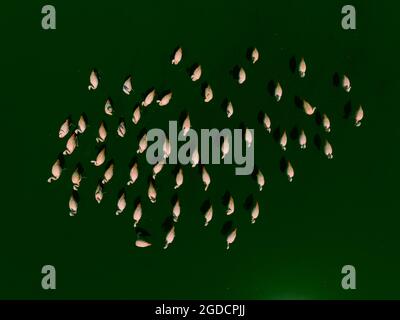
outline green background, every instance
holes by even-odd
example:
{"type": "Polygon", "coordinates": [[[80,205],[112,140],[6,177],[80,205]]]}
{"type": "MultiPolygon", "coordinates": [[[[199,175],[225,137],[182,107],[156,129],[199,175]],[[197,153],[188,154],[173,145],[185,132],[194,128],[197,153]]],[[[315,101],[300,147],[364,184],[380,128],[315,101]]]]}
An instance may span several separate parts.
{"type": "Polygon", "coordinates": [[[398,187],[398,108],[399,77],[398,14],[400,6],[391,1],[352,1],[357,11],[357,30],[346,31],[341,28],[341,9],[348,1],[113,1],[106,4],[100,1],[50,1],[57,9],[57,30],[44,31],[41,27],[43,1],[5,2],[1,7],[2,169],[2,208],[0,218],[0,298],[81,299],[88,298],[135,299],[188,298],[232,299],[322,299],[399,298],[400,277],[398,187]],[[158,195],[157,204],[151,204],[147,198],[147,179],[152,170],[143,156],[139,157],[139,181],[127,189],[127,208],[122,216],[115,216],[117,195],[128,179],[129,163],[136,153],[137,138],[142,129],[168,128],[168,120],[179,120],[183,111],[189,112],[193,128],[239,128],[242,124],[255,129],[255,160],[268,182],[261,194],[251,176],[234,176],[234,166],[207,166],[212,182],[208,192],[204,193],[199,170],[184,166],[184,185],[174,192],[174,166],[166,166],[156,179],[158,195]],[[66,168],[58,182],[47,184],[51,167],[66,141],[57,138],[60,125],[68,115],[76,122],[82,112],[87,114],[89,126],[72,156],[66,158],[66,168]],[[105,167],[95,168],[88,162],[96,156],[95,138],[100,120],[107,121],[109,157],[115,160],[115,174],[100,206],[94,200],[94,189],[105,167]],[[307,151],[301,151],[296,141],[289,139],[287,152],[283,153],[272,135],[268,135],[257,120],[259,111],[266,111],[271,116],[273,129],[305,128],[309,141],[307,151]],[[132,110],[151,86],[160,91],[171,89],[174,93],[171,103],[165,109],[153,104],[143,113],[138,127],[131,122],[132,110]],[[306,117],[295,105],[294,96],[304,97],[330,116],[333,131],[327,135],[314,119],[306,117]],[[84,166],[86,179],[81,183],[78,215],[72,218],[68,215],[68,201],[71,191],[70,177],[78,161],[84,166]],[[163,223],[172,213],[171,197],[179,195],[182,209],[174,242],[167,251],[162,249],[165,233],[163,223]],[[152,247],[144,249],[136,248],[132,217],[136,197],[141,197],[144,213],[140,225],[148,232],[152,247]],[[214,90],[214,101],[204,104],[200,94],[201,83],[191,83],[186,69],[198,62],[203,66],[202,80],[210,83],[214,90]],[[41,267],[48,263],[57,269],[57,289],[46,291],[41,288],[41,267]],[[341,267],[347,264],[355,265],[357,272],[357,290],[341,289],[341,267]],[[344,107],[350,102],[353,109],[361,103],[365,109],[365,118],[360,128],[355,128],[351,119],[344,119],[344,107]],[[289,60],[305,56],[308,68],[306,79],[301,79],[290,71],[289,60]],[[329,139],[334,149],[334,159],[329,161],[313,143],[314,135],[329,139]],[[332,84],[334,72],[349,74],[353,87],[350,95],[332,84]],[[239,229],[236,241],[228,252],[221,229],[230,221],[239,229]],[[250,195],[259,201],[261,212],[256,224],[250,225],[250,210],[243,206],[250,195]],[[268,81],[281,81],[284,93],[281,103],[276,104],[267,89],[268,81]],[[296,176],[291,185],[280,169],[280,161],[283,156],[292,161],[296,176]],[[221,198],[227,190],[235,198],[236,212],[227,218],[221,198]],[[207,199],[214,205],[214,218],[206,229],[200,208],[207,199]],[[247,71],[247,81],[240,87],[229,73],[235,65],[242,65],[247,71]],[[97,68],[102,77],[97,91],[87,91],[91,68],[97,68]],[[177,45],[183,46],[183,60],[179,66],[170,65],[170,56],[177,45]],[[126,97],[121,90],[124,77],[133,75],[134,94],[126,97]],[[246,50],[255,45],[260,53],[260,61],[252,66],[246,59],[246,50]],[[234,116],[228,120],[220,105],[225,98],[233,100],[234,116]],[[115,134],[120,116],[126,119],[127,135],[123,140],[115,134]],[[104,101],[109,96],[113,99],[116,111],[113,117],[104,115],[104,101]]]}

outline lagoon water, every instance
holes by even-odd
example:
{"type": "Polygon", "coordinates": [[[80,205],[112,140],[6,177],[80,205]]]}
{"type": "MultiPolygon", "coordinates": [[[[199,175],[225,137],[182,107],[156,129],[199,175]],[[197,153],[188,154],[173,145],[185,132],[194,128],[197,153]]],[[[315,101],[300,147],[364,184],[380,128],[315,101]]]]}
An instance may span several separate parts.
{"type": "Polygon", "coordinates": [[[387,1],[353,1],[357,11],[357,29],[346,31],[341,28],[341,2],[279,1],[157,1],[76,2],[52,1],[57,11],[57,30],[41,30],[41,4],[32,2],[22,4],[4,3],[0,20],[2,33],[2,208],[0,218],[0,298],[112,298],[147,299],[152,298],[317,299],[399,298],[400,275],[398,193],[398,127],[399,57],[397,4],[387,1]],[[136,155],[138,142],[144,131],[153,128],[167,130],[170,119],[180,121],[189,112],[192,128],[255,128],[255,165],[265,175],[266,183],[261,193],[253,177],[235,175],[232,166],[206,166],[212,180],[208,191],[204,193],[200,168],[183,167],[184,183],[178,190],[174,190],[176,167],[166,165],[156,178],[157,202],[153,204],[147,199],[148,178],[152,169],[143,155],[136,155]],[[47,184],[51,167],[67,141],[58,139],[59,126],[70,115],[75,124],[83,112],[88,116],[88,126],[73,154],[65,159],[65,168],[59,181],[47,184]],[[96,167],[90,164],[99,151],[95,141],[101,120],[107,123],[107,160],[115,163],[113,178],[105,188],[102,204],[96,204],[94,193],[107,165],[96,167]],[[143,100],[142,94],[154,86],[159,93],[172,90],[174,94],[168,106],[160,107],[154,103],[145,109],[137,126],[131,122],[134,107],[143,100]],[[304,98],[330,117],[331,127],[329,134],[295,105],[298,98],[304,98]],[[72,189],[71,176],[79,162],[84,169],[80,190],[77,216],[69,217],[68,202],[72,189]],[[149,248],[136,248],[132,215],[138,198],[142,201],[143,216],[138,230],[154,244],[149,248]],[[162,249],[176,195],[180,198],[181,211],[174,241],[166,251],[162,249]],[[50,264],[57,269],[57,287],[56,291],[45,291],[40,287],[42,266],[50,264]],[[342,266],[354,265],[357,271],[357,290],[341,289],[342,266]],[[347,113],[360,105],[364,106],[365,118],[361,127],[356,128],[347,113]],[[334,74],[348,74],[353,89],[348,93],[334,85],[334,74]],[[306,58],[307,72],[304,80],[291,70],[293,59],[306,58]],[[138,161],[139,179],[134,185],[127,187],[131,162],[136,156],[138,161]],[[97,90],[88,91],[89,74],[94,67],[99,71],[100,81],[97,90]],[[235,198],[235,213],[227,218],[223,201],[228,192],[235,198]],[[240,86],[230,73],[237,65],[246,69],[246,82],[240,86]],[[197,82],[191,82],[189,69],[197,62],[202,65],[202,78],[197,82]],[[278,104],[268,90],[277,80],[282,85],[283,95],[278,104]],[[125,189],[127,206],[120,216],[115,215],[118,196],[125,189]],[[307,150],[301,150],[294,137],[303,128],[308,136],[307,150]],[[214,99],[205,104],[201,95],[205,81],[213,87],[214,99]],[[254,66],[246,58],[247,49],[257,46],[261,58],[254,66]],[[214,218],[205,229],[202,209],[212,202],[214,218]],[[171,55],[177,46],[183,46],[183,59],[178,66],[171,65],[171,55]],[[320,147],[326,138],[332,145],[335,159],[327,160],[320,147]],[[267,112],[272,122],[272,133],[268,134],[259,119],[260,112],[267,112]],[[238,227],[236,241],[226,250],[226,231],[238,227]],[[260,213],[255,224],[251,224],[251,202],[259,201],[260,213]],[[289,160],[296,172],[290,184],[282,167],[289,160]],[[122,93],[123,81],[132,75],[133,95],[122,93]],[[104,113],[104,103],[110,96],[116,113],[110,117],[104,113]],[[223,107],[224,98],[233,102],[234,113],[229,120],[223,107]],[[288,134],[287,152],[283,152],[278,141],[284,129],[288,134]],[[120,139],[116,130],[122,118],[126,124],[126,136],[120,139]]]}

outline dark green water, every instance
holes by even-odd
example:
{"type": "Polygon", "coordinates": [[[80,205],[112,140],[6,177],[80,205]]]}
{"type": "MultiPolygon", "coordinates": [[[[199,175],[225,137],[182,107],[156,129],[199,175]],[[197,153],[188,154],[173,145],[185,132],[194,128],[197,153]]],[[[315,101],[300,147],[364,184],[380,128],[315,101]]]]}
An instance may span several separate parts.
{"type": "Polygon", "coordinates": [[[398,13],[400,6],[388,1],[352,1],[357,10],[357,31],[344,31],[341,27],[341,9],[345,2],[283,1],[207,1],[202,2],[154,1],[112,1],[108,5],[93,1],[51,1],[57,11],[57,30],[41,30],[41,1],[17,4],[3,4],[0,22],[2,44],[2,156],[3,180],[0,226],[0,298],[102,298],[147,299],[156,298],[330,299],[399,298],[400,277],[398,187],[398,119],[400,115],[397,96],[400,82],[398,74],[398,13]],[[126,189],[127,207],[123,216],[115,216],[117,195],[128,179],[129,163],[136,153],[138,133],[145,128],[168,128],[168,120],[178,120],[184,111],[189,112],[193,128],[239,128],[242,124],[255,129],[255,161],[268,182],[261,194],[252,178],[235,176],[233,166],[207,166],[213,182],[205,194],[198,170],[184,166],[184,185],[175,193],[174,166],[166,166],[157,178],[158,203],[152,205],[147,198],[147,178],[152,172],[143,155],[139,158],[140,177],[136,184],[126,189]],[[57,155],[64,150],[65,140],[57,139],[60,125],[68,115],[76,122],[82,112],[87,114],[89,126],[72,156],[66,158],[66,169],[59,180],[51,185],[46,182],[57,155]],[[89,162],[96,156],[97,124],[106,120],[109,130],[107,144],[110,156],[115,162],[115,174],[100,206],[94,200],[94,191],[105,167],[94,168],[89,162]],[[296,141],[289,139],[287,152],[283,153],[278,144],[256,120],[260,110],[271,116],[273,129],[305,128],[309,141],[307,151],[301,151],[296,141]],[[142,100],[141,94],[151,88],[174,91],[173,101],[164,109],[152,104],[143,114],[137,127],[130,121],[135,105],[142,100]],[[328,136],[313,118],[307,118],[294,104],[295,95],[304,97],[330,116],[333,130],[328,136]],[[70,177],[78,161],[84,166],[86,178],[79,189],[80,202],[77,217],[68,216],[68,201],[71,191],[70,177]],[[172,213],[171,197],[179,195],[182,208],[175,239],[168,250],[162,250],[165,233],[162,224],[172,213]],[[144,249],[134,247],[135,235],[132,218],[136,197],[142,198],[143,216],[140,226],[151,234],[152,247],[144,249]],[[202,102],[199,83],[192,83],[185,70],[196,62],[203,66],[203,81],[208,81],[214,89],[214,101],[208,104],[202,102]],[[57,290],[45,292],[41,287],[41,267],[47,264],[55,265],[57,272],[57,290]],[[355,265],[357,272],[357,290],[344,291],[341,287],[341,268],[347,264],[355,265]],[[365,117],[361,128],[355,128],[351,119],[344,119],[344,107],[350,101],[353,107],[363,104],[365,117]],[[334,159],[328,161],[312,141],[315,135],[329,138],[334,150],[334,159]],[[230,220],[238,229],[237,239],[228,252],[220,229],[230,220]],[[289,60],[304,56],[308,66],[306,79],[301,79],[290,71],[289,60]],[[349,95],[332,84],[334,72],[349,74],[353,88],[349,95]],[[243,205],[251,195],[260,203],[260,215],[255,225],[250,225],[250,210],[243,205]],[[284,93],[279,105],[268,93],[267,84],[271,81],[281,81],[284,93]],[[228,72],[238,63],[247,70],[247,80],[241,88],[228,72]],[[291,161],[295,170],[295,178],[291,185],[279,168],[282,156],[291,161]],[[235,198],[236,212],[227,218],[221,198],[227,190],[235,198]],[[214,218],[206,229],[200,208],[207,199],[214,205],[214,218]],[[90,93],[87,89],[91,68],[97,68],[102,77],[98,90],[90,93]],[[177,45],[183,46],[184,56],[179,67],[170,65],[170,55],[177,45]],[[133,75],[134,94],[126,97],[121,90],[124,77],[133,75]],[[260,61],[252,66],[246,59],[246,50],[255,45],[260,53],[260,61]],[[220,106],[225,97],[233,101],[234,115],[229,121],[220,106]],[[104,103],[109,95],[114,101],[116,115],[110,118],[103,113],[104,103]],[[126,119],[127,135],[123,140],[115,134],[120,116],[126,119]]]}

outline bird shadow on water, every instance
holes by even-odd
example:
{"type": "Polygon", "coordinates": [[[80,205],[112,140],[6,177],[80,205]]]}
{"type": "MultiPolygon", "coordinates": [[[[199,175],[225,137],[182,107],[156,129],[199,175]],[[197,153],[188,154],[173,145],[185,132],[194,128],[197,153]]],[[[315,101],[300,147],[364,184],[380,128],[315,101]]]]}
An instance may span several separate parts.
{"type": "Polygon", "coordinates": [[[291,130],[289,134],[289,135],[292,140],[296,140],[298,139],[300,135],[300,131],[298,127],[296,126],[294,126],[291,130]]]}
{"type": "Polygon", "coordinates": [[[244,209],[249,210],[253,206],[254,202],[254,198],[253,194],[251,194],[245,199],[244,206],[243,204],[244,209]]]}
{"type": "Polygon", "coordinates": [[[289,67],[290,71],[294,74],[295,72],[297,63],[296,60],[295,56],[292,56],[289,61],[289,67]]]}
{"type": "Polygon", "coordinates": [[[109,150],[109,149],[105,142],[104,142],[94,145],[94,152],[92,156],[91,154],[91,161],[96,161],[98,156],[99,156],[100,152],[104,149],[106,155],[106,157],[109,150]]]}
{"type": "Polygon", "coordinates": [[[167,232],[174,226],[174,222],[173,217],[174,216],[171,215],[167,216],[164,220],[162,224],[162,226],[161,226],[163,231],[167,232]]]}
{"type": "Polygon", "coordinates": [[[302,100],[299,96],[295,96],[294,99],[294,104],[298,109],[302,109],[302,100]]]}
{"type": "Polygon", "coordinates": [[[264,117],[264,112],[261,110],[260,110],[257,115],[257,122],[261,125],[263,125],[264,117]]]}
{"type": "Polygon", "coordinates": [[[125,118],[121,116],[119,117],[118,118],[118,126],[119,126],[123,123],[125,126],[126,128],[125,118]]]}
{"type": "Polygon", "coordinates": [[[322,140],[319,134],[315,134],[314,138],[313,139],[314,144],[318,150],[321,150],[322,142],[322,140]]]}
{"type": "Polygon", "coordinates": [[[111,159],[104,164],[106,164],[104,168],[105,168],[104,171],[104,172],[109,168],[110,168],[111,165],[115,165],[115,163],[114,159],[111,159]]]}
{"type": "Polygon", "coordinates": [[[279,142],[281,137],[282,136],[280,135],[284,133],[282,132],[281,134],[281,131],[281,130],[279,126],[273,130],[273,135],[272,133],[273,139],[277,142],[279,142]]]}
{"type": "Polygon", "coordinates": [[[97,186],[101,186],[101,188],[104,195],[105,192],[106,187],[107,189],[107,184],[104,185],[102,182],[103,179],[101,178],[100,177],[97,181],[97,186]]]}
{"type": "Polygon", "coordinates": [[[102,120],[100,121],[98,126],[100,127],[102,123],[106,132],[109,132],[109,126],[106,121],[102,120]]]}
{"type": "Polygon", "coordinates": [[[82,178],[84,177],[84,173],[85,171],[83,166],[81,162],[78,162],[75,168],[77,171],[82,177],[82,178]]]}
{"type": "Polygon", "coordinates": [[[171,171],[171,175],[175,178],[181,168],[183,171],[183,169],[180,164],[176,164],[175,167],[174,165],[171,171]]]}
{"type": "Polygon", "coordinates": [[[253,45],[252,47],[248,47],[246,51],[246,59],[251,63],[253,63],[252,55],[254,50],[256,49],[253,45]]]}
{"type": "Polygon", "coordinates": [[[141,199],[140,196],[137,196],[134,201],[134,208],[135,208],[141,203],[141,199]]]}
{"type": "Polygon", "coordinates": [[[245,139],[246,129],[247,129],[246,125],[243,121],[239,123],[238,129],[240,129],[242,134],[242,138],[243,140],[245,139]]]}
{"type": "Polygon", "coordinates": [[[335,72],[332,77],[332,83],[334,87],[338,87],[340,82],[339,75],[337,72],[335,72]]]}
{"type": "Polygon", "coordinates": [[[235,65],[229,72],[230,76],[236,81],[240,80],[239,79],[239,75],[240,67],[239,65],[235,65]]]}
{"type": "Polygon", "coordinates": [[[195,63],[193,64],[189,67],[186,70],[187,75],[190,77],[191,77],[197,67],[201,66],[200,65],[199,63],[195,63]]]}
{"type": "Polygon", "coordinates": [[[226,112],[227,107],[229,103],[229,99],[228,98],[224,98],[221,104],[220,105],[221,110],[224,112],[226,112]]]}
{"type": "Polygon", "coordinates": [[[205,81],[203,82],[202,83],[200,87],[201,93],[200,91],[201,95],[201,96],[204,100],[205,98],[205,90],[209,85],[209,83],[205,81]]]}
{"type": "Polygon", "coordinates": [[[181,111],[178,118],[178,122],[179,126],[181,126],[182,128],[184,121],[188,115],[188,113],[187,109],[185,109],[181,111]]]}
{"type": "Polygon", "coordinates": [[[352,112],[352,105],[351,101],[348,101],[345,105],[343,111],[343,118],[345,119],[349,119],[350,116],[352,112]]]}
{"type": "Polygon", "coordinates": [[[270,96],[274,97],[275,95],[275,89],[276,85],[275,81],[271,80],[270,80],[267,85],[267,90],[270,95],[270,96]]]}
{"type": "Polygon", "coordinates": [[[99,71],[99,69],[95,68],[93,70],[97,76],[100,81],[102,78],[102,72],[99,71]]]}
{"type": "Polygon", "coordinates": [[[165,96],[171,93],[172,93],[171,89],[167,89],[160,91],[157,95],[158,99],[160,99],[160,100],[165,96]]]}
{"type": "MultiPolygon", "coordinates": [[[[68,114],[68,115],[65,119],[64,121],[68,120],[69,124],[69,127],[70,129],[75,127],[75,123],[74,125],[73,120],[72,114],[68,114]]],[[[60,124],[61,126],[61,123],[60,124]]]]}
{"type": "Polygon", "coordinates": [[[136,155],[134,156],[130,159],[128,166],[129,166],[130,169],[136,162],[137,164],[138,159],[136,155]]]}
{"type": "Polygon", "coordinates": [[[253,171],[251,175],[252,180],[257,181],[257,175],[259,171],[259,167],[256,165],[254,165],[253,171]]]}
{"type": "Polygon", "coordinates": [[[206,166],[202,165],[198,165],[194,168],[200,175],[201,177],[203,170],[203,168],[206,166]]]}
{"type": "Polygon", "coordinates": [[[321,126],[322,122],[322,116],[319,110],[316,110],[315,113],[315,121],[317,125],[317,126],[321,126]]]}
{"type": "Polygon", "coordinates": [[[287,168],[287,164],[288,162],[286,158],[284,157],[286,156],[282,156],[279,162],[279,167],[281,172],[283,173],[285,172],[287,168]]]}
{"type": "Polygon", "coordinates": [[[227,206],[229,202],[230,196],[231,198],[231,193],[227,190],[224,194],[221,199],[222,204],[225,206],[227,206]]]}
{"type": "Polygon", "coordinates": [[[171,197],[170,202],[173,207],[176,203],[178,199],[178,194],[176,193],[171,197]]]}
{"type": "Polygon", "coordinates": [[[140,141],[144,135],[145,133],[146,135],[148,131],[147,128],[143,127],[145,128],[142,128],[139,132],[137,136],[137,141],[140,142],[140,141]]]}
{"type": "MultiPolygon", "coordinates": [[[[142,100],[144,100],[147,96],[149,94],[154,90],[156,89],[153,87],[150,88],[144,91],[141,95],[142,100]]],[[[142,104],[138,103],[136,104],[140,106],[142,104]]]]}
{"type": "Polygon", "coordinates": [[[75,200],[79,205],[80,202],[80,196],[78,192],[79,191],[73,190],[72,191],[72,195],[75,200]]]}
{"type": "Polygon", "coordinates": [[[211,206],[211,202],[208,198],[208,200],[206,200],[202,203],[200,207],[200,211],[201,215],[204,215],[208,210],[211,206]]]}
{"type": "Polygon", "coordinates": [[[154,187],[156,190],[157,185],[156,187],[156,183],[155,178],[154,180],[152,174],[150,174],[147,179],[147,183],[150,184],[151,182],[154,187]]]}
{"type": "Polygon", "coordinates": [[[222,227],[220,232],[222,236],[226,237],[231,231],[233,231],[234,228],[234,224],[232,220],[228,220],[230,221],[225,222],[222,227]]]}
{"type": "Polygon", "coordinates": [[[117,195],[118,200],[124,193],[125,195],[125,188],[121,188],[118,192],[117,195]]]}
{"type": "Polygon", "coordinates": [[[135,232],[138,238],[143,238],[150,237],[151,235],[148,231],[141,227],[136,227],[135,230],[135,232]]]}
{"type": "Polygon", "coordinates": [[[59,160],[61,168],[64,169],[66,169],[65,165],[66,163],[66,159],[64,155],[63,156],[63,152],[59,152],[61,153],[58,153],[57,158],[57,160],[59,160]]]}

